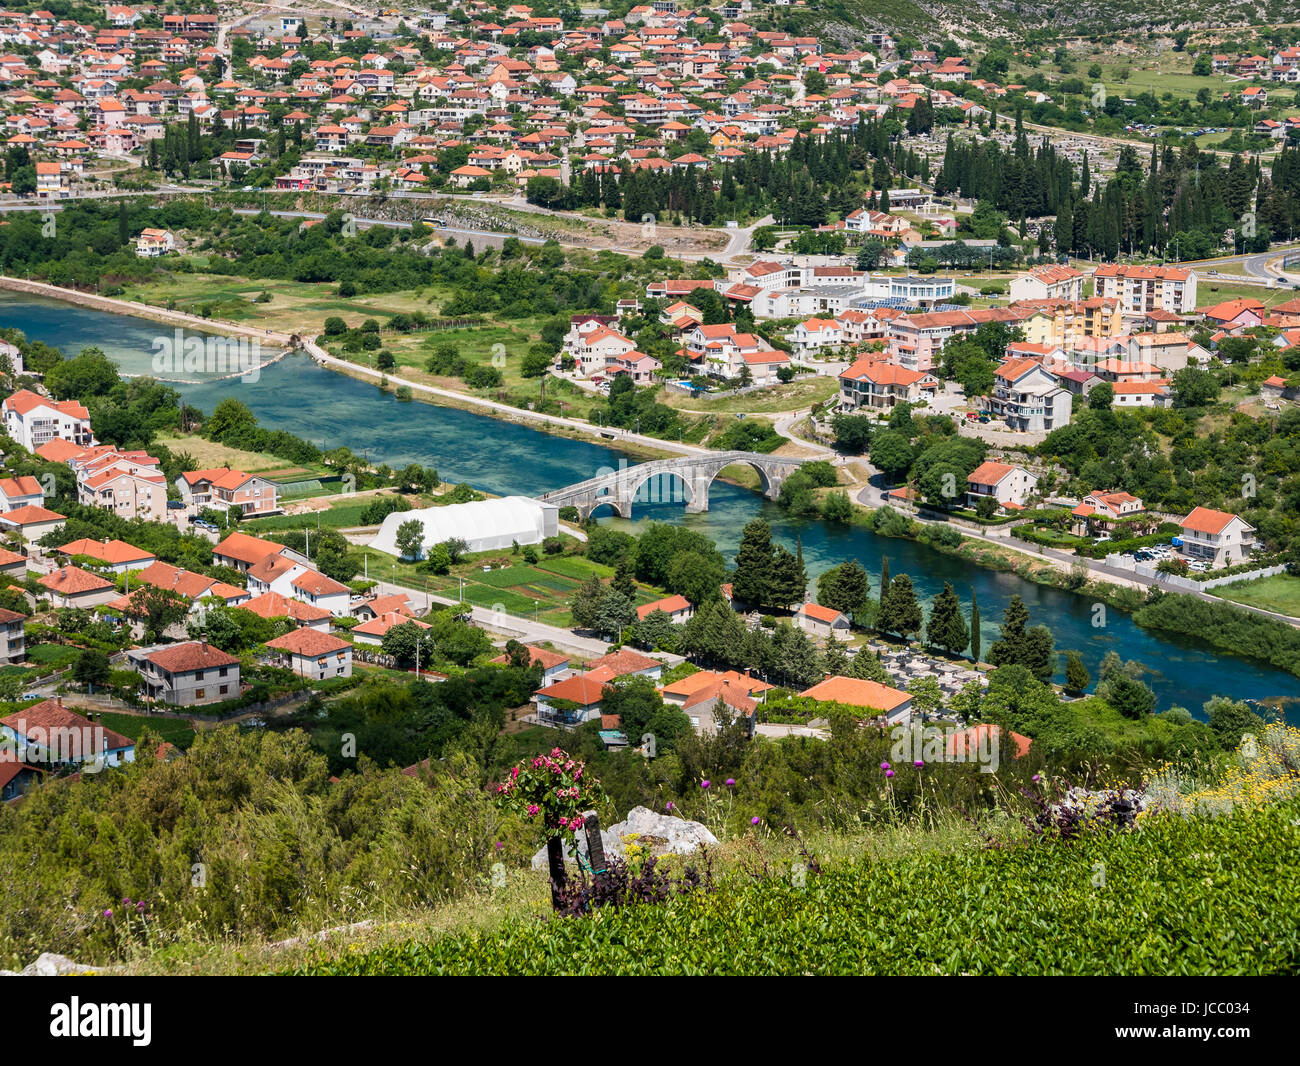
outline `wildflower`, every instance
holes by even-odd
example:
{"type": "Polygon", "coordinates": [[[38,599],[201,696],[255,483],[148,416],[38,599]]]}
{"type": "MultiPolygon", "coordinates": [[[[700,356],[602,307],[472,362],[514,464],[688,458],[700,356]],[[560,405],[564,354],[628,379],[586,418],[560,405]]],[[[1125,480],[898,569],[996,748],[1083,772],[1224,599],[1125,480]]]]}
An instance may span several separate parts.
{"type": "Polygon", "coordinates": [[[880,765],[881,770],[888,772],[892,769],[888,761],[883,761],[880,765]]]}
{"type": "Polygon", "coordinates": [[[527,810],[528,816],[531,817],[536,815],[540,811],[540,807],[535,804],[529,804],[527,810]]]}
{"type": "Polygon", "coordinates": [[[494,845],[495,849],[499,851],[504,848],[504,843],[500,841],[496,841],[494,845]]]}
{"type": "Polygon", "coordinates": [[[887,778],[891,778],[894,776],[894,772],[891,768],[890,770],[886,770],[885,775],[887,778]]]}
{"type": "Polygon", "coordinates": [[[113,911],[110,909],[106,909],[103,913],[105,918],[111,919],[113,916],[113,911]]]}
{"type": "Polygon", "coordinates": [[[751,818],[751,825],[756,826],[760,824],[760,819],[757,815],[751,818]]]}
{"type": "Polygon", "coordinates": [[[925,765],[922,759],[917,759],[913,761],[916,768],[921,768],[925,765]]]}
{"type": "Polygon", "coordinates": [[[726,787],[734,787],[736,783],[734,778],[729,778],[725,781],[726,787]]]}
{"type": "Polygon", "coordinates": [[[704,779],[701,783],[700,787],[704,790],[709,790],[711,783],[708,779],[704,779]]]}
{"type": "Polygon", "coordinates": [[[1040,780],[1040,775],[1035,773],[1032,777],[1032,781],[1037,784],[1040,780]]]}
{"type": "Polygon", "coordinates": [[[145,902],[141,900],[136,903],[136,907],[137,911],[143,912],[145,910],[146,906],[145,902]]]}
{"type": "Polygon", "coordinates": [[[670,800],[666,804],[666,810],[671,811],[674,809],[674,805],[670,800]]]}

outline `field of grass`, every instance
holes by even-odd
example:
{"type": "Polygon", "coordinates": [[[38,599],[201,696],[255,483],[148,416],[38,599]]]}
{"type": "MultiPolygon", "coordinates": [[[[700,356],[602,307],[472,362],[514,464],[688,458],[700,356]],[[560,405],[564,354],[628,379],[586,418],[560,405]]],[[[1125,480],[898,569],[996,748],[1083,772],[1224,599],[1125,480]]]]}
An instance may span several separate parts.
{"type": "Polygon", "coordinates": [[[128,737],[136,741],[146,729],[181,749],[186,749],[194,742],[195,730],[187,720],[159,717],[122,714],[104,712],[99,719],[105,727],[128,737]]]}
{"type": "Polygon", "coordinates": [[[1219,597],[1239,603],[1295,617],[1300,617],[1300,577],[1288,574],[1278,575],[1230,585],[1213,590],[1219,597]]]}
{"type": "MultiPolygon", "coordinates": [[[[569,605],[578,587],[592,575],[606,579],[612,575],[612,569],[575,555],[541,556],[536,564],[528,564],[504,551],[480,553],[445,575],[428,574],[415,565],[367,547],[358,550],[367,558],[369,578],[401,584],[417,590],[416,603],[421,603],[418,592],[427,589],[430,594],[462,600],[476,606],[500,609],[509,614],[537,618],[552,625],[569,626],[572,621],[569,605]],[[484,572],[482,565],[490,562],[495,568],[484,572]]],[[[638,584],[637,604],[650,602],[667,594],[662,590],[638,584]]]]}
{"type": "Polygon", "coordinates": [[[303,480],[333,474],[325,468],[308,469],[272,455],[241,450],[195,435],[161,434],[155,439],[170,451],[188,453],[201,468],[228,467],[277,481],[303,480]]]}
{"type": "Polygon", "coordinates": [[[759,834],[749,855],[765,876],[716,863],[717,891],[694,890],[657,904],[638,904],[582,918],[537,921],[545,905],[498,907],[495,921],[462,916],[419,938],[395,936],[380,946],[325,947],[296,972],[318,974],[844,974],[975,975],[1284,974],[1300,966],[1300,929],[1294,921],[1300,885],[1289,873],[1300,858],[1300,839],[1292,825],[1300,806],[1296,801],[1219,818],[1148,815],[1136,832],[1090,832],[1069,843],[1054,839],[1002,841],[997,847],[953,841],[946,848],[913,833],[911,850],[839,861],[819,855],[823,870],[791,878],[785,861],[769,864],[759,834]]]}
{"type": "Polygon", "coordinates": [[[819,375],[801,377],[787,384],[771,386],[760,391],[737,395],[726,393],[697,397],[664,391],[656,398],[661,402],[678,410],[714,415],[744,413],[751,414],[778,414],[807,408],[823,402],[838,390],[837,378],[819,375]]]}
{"type": "Polygon", "coordinates": [[[63,668],[72,664],[80,654],[80,649],[66,645],[52,644],[36,644],[28,646],[27,653],[27,660],[40,665],[45,673],[63,668]]]}

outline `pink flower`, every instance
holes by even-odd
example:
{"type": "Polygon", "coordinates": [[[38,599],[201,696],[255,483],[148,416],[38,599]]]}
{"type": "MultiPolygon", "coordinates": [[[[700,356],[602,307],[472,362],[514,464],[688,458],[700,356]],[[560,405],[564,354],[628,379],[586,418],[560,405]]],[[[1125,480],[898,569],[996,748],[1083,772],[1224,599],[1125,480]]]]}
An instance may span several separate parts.
{"type": "Polygon", "coordinates": [[[535,816],[540,811],[540,807],[535,804],[528,804],[527,813],[529,817],[535,816]]]}
{"type": "Polygon", "coordinates": [[[1036,783],[1040,781],[1040,775],[1036,774],[1032,776],[1032,781],[1036,783]]]}
{"type": "Polygon", "coordinates": [[[708,779],[704,779],[701,783],[700,787],[704,790],[709,790],[711,783],[708,779]]]}
{"type": "Polygon", "coordinates": [[[889,771],[891,767],[889,762],[883,761],[880,765],[881,771],[889,771]]]}
{"type": "Polygon", "coordinates": [[[111,919],[113,916],[113,911],[110,909],[106,909],[103,913],[104,917],[111,919]]]}
{"type": "Polygon", "coordinates": [[[674,804],[669,800],[666,804],[666,810],[670,811],[674,809],[674,804]]]}
{"type": "Polygon", "coordinates": [[[923,760],[918,759],[914,761],[914,767],[920,768],[925,765],[923,760]]]}
{"type": "Polygon", "coordinates": [[[728,787],[734,787],[736,783],[734,778],[727,778],[724,784],[728,787]]]}
{"type": "Polygon", "coordinates": [[[756,826],[760,824],[760,819],[757,815],[751,818],[751,825],[756,826]]]}
{"type": "Polygon", "coordinates": [[[888,778],[892,778],[894,776],[894,772],[892,769],[885,772],[885,776],[888,778]]]}

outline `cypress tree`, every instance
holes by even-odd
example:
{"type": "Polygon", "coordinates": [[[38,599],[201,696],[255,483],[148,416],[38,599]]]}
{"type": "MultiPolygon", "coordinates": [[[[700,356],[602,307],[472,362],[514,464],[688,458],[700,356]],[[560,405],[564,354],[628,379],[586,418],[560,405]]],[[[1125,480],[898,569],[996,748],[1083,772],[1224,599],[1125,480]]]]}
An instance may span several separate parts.
{"type": "Polygon", "coordinates": [[[943,590],[935,599],[932,604],[926,628],[926,639],[930,644],[941,648],[951,654],[957,654],[964,650],[969,640],[969,632],[960,607],[960,603],[950,583],[945,583],[943,590]]]}
{"type": "Polygon", "coordinates": [[[771,539],[770,525],[762,519],[754,519],[745,526],[737,553],[735,570],[732,582],[734,596],[750,606],[763,606],[770,603],[770,578],[775,554],[771,539]]]}
{"type": "Polygon", "coordinates": [[[971,652],[973,661],[977,663],[980,661],[981,643],[980,615],[975,591],[971,586],[971,606],[970,641],[971,652]]]}

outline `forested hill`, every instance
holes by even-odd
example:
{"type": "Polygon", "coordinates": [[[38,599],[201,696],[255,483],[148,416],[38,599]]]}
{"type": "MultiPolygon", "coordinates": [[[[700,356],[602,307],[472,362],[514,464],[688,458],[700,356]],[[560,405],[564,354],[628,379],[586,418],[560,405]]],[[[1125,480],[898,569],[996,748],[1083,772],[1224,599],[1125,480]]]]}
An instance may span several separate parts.
{"type": "Polygon", "coordinates": [[[1215,0],[1095,0],[1087,4],[1072,4],[1057,0],[821,0],[800,16],[821,25],[828,36],[848,42],[866,33],[882,31],[912,35],[924,40],[950,33],[973,39],[992,37],[1020,37],[1032,31],[1051,36],[1063,33],[1091,35],[1147,31],[1177,31],[1209,26],[1274,25],[1295,22],[1300,16],[1293,0],[1247,0],[1226,5],[1215,0]]]}

